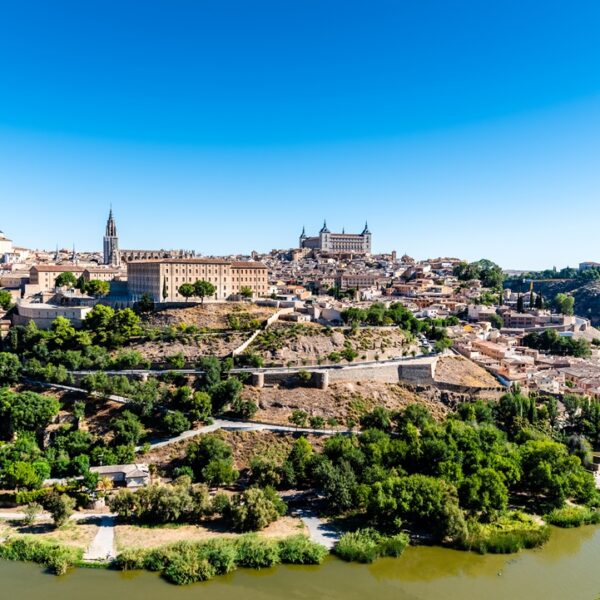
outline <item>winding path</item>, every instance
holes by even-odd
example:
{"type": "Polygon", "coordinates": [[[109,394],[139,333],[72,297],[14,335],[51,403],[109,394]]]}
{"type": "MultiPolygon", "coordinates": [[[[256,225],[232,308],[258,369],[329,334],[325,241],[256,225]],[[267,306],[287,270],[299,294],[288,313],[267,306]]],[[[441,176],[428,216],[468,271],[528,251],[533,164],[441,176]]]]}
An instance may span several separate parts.
{"type": "MultiPolygon", "coordinates": [[[[240,421],[221,419],[215,419],[212,424],[186,431],[177,436],[171,438],[155,441],[150,443],[150,450],[162,447],[182,441],[207,433],[213,432],[222,429],[233,431],[268,431],[292,433],[305,433],[317,435],[321,435],[350,434],[350,430],[319,429],[311,428],[298,428],[291,426],[279,425],[266,423],[246,421],[240,421]]],[[[136,451],[141,451],[143,447],[138,445],[136,451]]]]}

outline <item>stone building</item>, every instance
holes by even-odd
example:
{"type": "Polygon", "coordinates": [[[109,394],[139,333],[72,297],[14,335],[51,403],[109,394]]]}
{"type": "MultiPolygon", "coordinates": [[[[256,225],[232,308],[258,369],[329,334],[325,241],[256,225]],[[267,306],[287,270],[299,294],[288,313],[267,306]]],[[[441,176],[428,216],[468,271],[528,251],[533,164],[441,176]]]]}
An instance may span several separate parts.
{"type": "Polygon", "coordinates": [[[205,300],[223,301],[239,293],[243,287],[250,287],[255,295],[264,295],[268,293],[268,269],[263,263],[248,261],[229,261],[221,259],[196,258],[194,259],[156,259],[127,262],[129,294],[133,300],[139,299],[143,294],[147,294],[156,302],[182,302],[186,299],[178,293],[179,287],[185,283],[193,283],[198,280],[207,280],[216,287],[214,296],[205,300]]]}
{"type": "Polygon", "coordinates": [[[35,265],[31,267],[29,274],[29,284],[31,292],[52,290],[56,287],[55,283],[57,277],[63,273],[68,272],[73,273],[76,278],[83,274],[84,269],[76,265],[35,265]]]}
{"type": "Polygon", "coordinates": [[[103,244],[103,263],[114,268],[119,268],[121,264],[126,262],[154,259],[165,259],[172,258],[174,259],[191,258],[195,257],[195,252],[191,250],[168,250],[128,249],[120,250],[116,226],[111,207],[106,226],[103,244]]]}
{"type": "Polygon", "coordinates": [[[121,261],[118,246],[118,240],[117,231],[111,208],[109,214],[106,226],[105,235],[103,239],[103,261],[105,265],[109,265],[112,267],[119,267],[121,261]]]}
{"type": "Polygon", "coordinates": [[[177,250],[166,250],[162,249],[158,250],[128,249],[120,250],[121,261],[127,263],[133,261],[140,261],[154,259],[187,259],[195,257],[195,251],[191,250],[175,249],[177,250]]]}
{"type": "Polygon", "coordinates": [[[363,231],[359,234],[346,234],[344,230],[340,233],[334,233],[329,230],[325,221],[318,235],[310,237],[306,235],[304,227],[299,240],[299,247],[302,249],[315,249],[323,252],[335,254],[371,254],[371,241],[372,235],[366,222],[363,231]]]}

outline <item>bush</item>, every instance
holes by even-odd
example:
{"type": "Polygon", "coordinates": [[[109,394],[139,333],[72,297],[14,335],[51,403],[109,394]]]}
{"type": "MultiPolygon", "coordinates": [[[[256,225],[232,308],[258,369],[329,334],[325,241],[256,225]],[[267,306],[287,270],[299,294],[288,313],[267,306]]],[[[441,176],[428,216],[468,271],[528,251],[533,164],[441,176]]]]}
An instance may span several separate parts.
{"type": "Polygon", "coordinates": [[[237,556],[237,564],[242,567],[253,568],[257,569],[274,566],[280,562],[279,545],[272,540],[265,539],[261,539],[253,535],[246,535],[238,539],[236,544],[237,556]]]}
{"type": "Polygon", "coordinates": [[[127,548],[117,555],[114,565],[117,569],[124,571],[135,570],[140,570],[146,568],[146,563],[149,553],[147,550],[139,548],[127,548]]]}
{"type": "Polygon", "coordinates": [[[170,434],[176,436],[191,428],[191,424],[188,418],[180,411],[171,411],[163,418],[163,425],[166,431],[170,434]]]}
{"type": "Polygon", "coordinates": [[[46,496],[44,499],[44,506],[50,513],[56,527],[60,527],[65,524],[73,513],[76,504],[74,499],[67,495],[54,491],[46,496]]]}
{"type": "Polygon", "coordinates": [[[166,567],[162,572],[165,579],[170,582],[179,585],[183,585],[211,579],[215,574],[215,570],[208,560],[194,551],[178,553],[173,556],[166,567]]]}
{"type": "Polygon", "coordinates": [[[32,526],[35,522],[37,518],[42,512],[43,508],[39,503],[33,502],[28,504],[24,511],[25,516],[23,520],[26,526],[32,526]]]}
{"type": "Polygon", "coordinates": [[[282,563],[293,564],[321,564],[328,554],[328,550],[323,546],[312,541],[304,535],[302,534],[282,539],[278,542],[280,559],[282,563]]]}
{"type": "Polygon", "coordinates": [[[83,551],[77,548],[62,546],[58,544],[44,541],[40,541],[27,537],[10,538],[0,545],[0,558],[7,560],[34,562],[46,566],[50,572],[60,576],[64,574],[82,558],[83,551]]]}
{"type": "Polygon", "coordinates": [[[248,489],[235,497],[229,510],[229,514],[235,528],[239,531],[257,531],[263,529],[272,522],[275,521],[286,512],[287,508],[285,504],[273,488],[267,487],[264,489],[254,487],[248,489]]]}
{"type": "Polygon", "coordinates": [[[467,537],[458,542],[459,547],[469,550],[473,550],[482,554],[488,553],[501,554],[515,553],[523,549],[529,549],[541,546],[548,541],[550,534],[550,528],[535,522],[532,517],[519,512],[506,514],[490,524],[481,524],[473,521],[469,523],[467,537]]]}
{"type": "Polygon", "coordinates": [[[407,535],[402,533],[392,536],[385,536],[371,528],[367,528],[344,534],[336,544],[333,551],[338,556],[344,560],[351,562],[371,563],[379,557],[388,556],[397,557],[401,555],[408,544],[409,540],[407,535]]]}
{"type": "Polygon", "coordinates": [[[590,524],[596,524],[600,523],[600,511],[581,506],[567,506],[563,508],[555,509],[544,517],[547,523],[564,528],[572,528],[590,524]]]}

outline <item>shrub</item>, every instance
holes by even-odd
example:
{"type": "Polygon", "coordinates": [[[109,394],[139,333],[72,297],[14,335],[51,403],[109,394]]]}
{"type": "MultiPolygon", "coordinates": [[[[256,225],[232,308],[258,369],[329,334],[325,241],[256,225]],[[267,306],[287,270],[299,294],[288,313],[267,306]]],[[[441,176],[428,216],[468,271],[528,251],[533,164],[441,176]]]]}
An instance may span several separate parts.
{"type": "Polygon", "coordinates": [[[0,558],[7,560],[34,562],[46,566],[49,571],[57,575],[63,575],[82,558],[83,550],[44,541],[40,541],[27,537],[10,538],[0,545],[0,558]]]}
{"type": "Polygon", "coordinates": [[[188,418],[180,411],[171,411],[164,417],[163,422],[164,427],[167,432],[172,435],[178,435],[191,428],[191,424],[188,418]]]}
{"type": "Polygon", "coordinates": [[[192,552],[178,553],[173,556],[166,567],[162,572],[163,576],[170,582],[179,585],[183,585],[211,579],[215,574],[215,570],[208,560],[195,552],[191,551],[192,552]]]}
{"type": "Polygon", "coordinates": [[[147,550],[140,548],[127,548],[117,555],[114,565],[117,569],[124,571],[135,570],[140,570],[144,568],[147,568],[146,563],[149,553],[147,550]]]}
{"type": "Polygon", "coordinates": [[[581,506],[567,506],[563,508],[555,509],[544,517],[547,523],[564,528],[568,528],[579,527],[583,525],[594,524],[600,523],[600,511],[581,506]]]}
{"type": "Polygon", "coordinates": [[[25,516],[23,520],[26,525],[30,526],[34,524],[39,514],[42,512],[43,508],[39,503],[35,502],[30,502],[27,506],[24,511],[25,516]]]}
{"type": "Polygon", "coordinates": [[[60,494],[55,491],[47,495],[44,501],[44,506],[50,513],[56,527],[60,527],[65,524],[73,513],[75,506],[75,500],[66,494],[60,494]]]}
{"type": "Polygon", "coordinates": [[[282,539],[278,542],[280,559],[282,563],[293,564],[321,564],[324,559],[328,554],[328,550],[323,546],[312,541],[304,535],[302,534],[282,539]]]}
{"type": "Polygon", "coordinates": [[[258,569],[272,566],[280,562],[279,547],[275,541],[266,539],[260,539],[253,535],[246,535],[238,539],[236,544],[237,556],[237,564],[242,567],[253,568],[258,569]]]}
{"type": "Polygon", "coordinates": [[[272,522],[277,520],[281,515],[285,514],[287,507],[276,492],[272,488],[268,487],[264,489],[253,487],[236,496],[231,504],[229,511],[230,516],[235,528],[240,531],[257,531],[263,529],[272,522]]]}
{"type": "Polygon", "coordinates": [[[464,549],[473,550],[482,554],[488,553],[502,554],[515,553],[523,549],[537,548],[547,542],[550,536],[550,528],[536,523],[532,517],[519,512],[509,513],[489,524],[483,524],[472,521],[468,524],[468,531],[465,538],[459,541],[458,545],[464,549]]]}
{"type": "Polygon", "coordinates": [[[334,546],[334,553],[345,561],[353,562],[370,563],[380,556],[379,547],[381,536],[375,531],[371,529],[363,529],[344,534],[334,546]]]}
{"type": "Polygon", "coordinates": [[[401,533],[391,536],[385,536],[371,528],[366,528],[344,534],[336,544],[333,551],[338,556],[344,560],[353,562],[370,563],[380,557],[387,556],[397,557],[401,555],[408,544],[409,540],[407,534],[401,533]]]}

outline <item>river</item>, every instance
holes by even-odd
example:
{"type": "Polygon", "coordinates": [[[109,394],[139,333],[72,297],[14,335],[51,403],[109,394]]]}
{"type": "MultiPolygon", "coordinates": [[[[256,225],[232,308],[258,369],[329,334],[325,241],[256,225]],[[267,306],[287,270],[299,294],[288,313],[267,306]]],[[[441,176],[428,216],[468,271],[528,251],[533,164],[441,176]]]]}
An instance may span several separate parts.
{"type": "Polygon", "coordinates": [[[240,570],[230,575],[207,582],[184,587],[171,586],[152,573],[122,573],[106,570],[78,569],[63,577],[48,576],[36,565],[0,561],[0,600],[187,600],[201,598],[205,600],[230,600],[237,597],[247,600],[363,600],[372,598],[382,600],[595,600],[600,597],[600,526],[568,530],[554,529],[551,540],[543,549],[505,556],[481,555],[433,547],[410,547],[400,559],[382,559],[371,565],[347,564],[332,557],[319,567],[281,566],[261,571],[240,570]]]}

